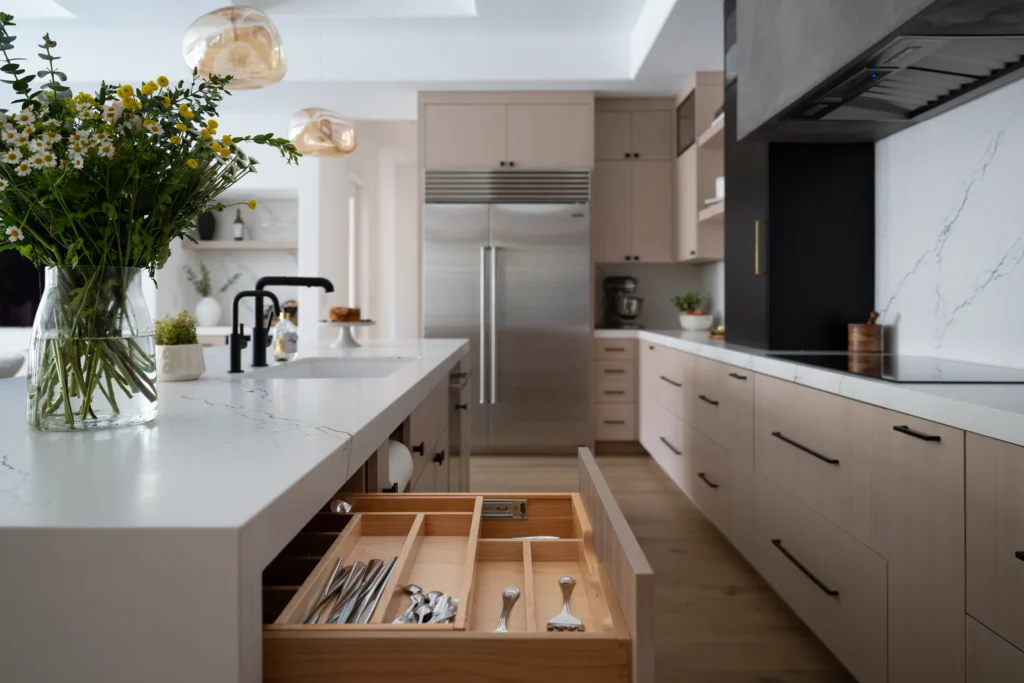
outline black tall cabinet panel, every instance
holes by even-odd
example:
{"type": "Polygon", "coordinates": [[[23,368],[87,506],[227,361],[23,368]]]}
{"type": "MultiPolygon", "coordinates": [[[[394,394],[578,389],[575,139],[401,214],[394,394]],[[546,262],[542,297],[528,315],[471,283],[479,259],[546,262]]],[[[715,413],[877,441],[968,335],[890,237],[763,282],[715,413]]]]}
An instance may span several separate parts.
{"type": "MultiPolygon", "coordinates": [[[[731,81],[727,76],[725,166],[727,189],[725,252],[727,340],[733,343],[774,350],[846,350],[848,322],[866,321],[874,305],[874,143],[832,144],[758,143],[737,140],[738,89],[743,87],[742,77],[731,81]]],[[[726,17],[736,3],[726,2],[726,17]]]]}

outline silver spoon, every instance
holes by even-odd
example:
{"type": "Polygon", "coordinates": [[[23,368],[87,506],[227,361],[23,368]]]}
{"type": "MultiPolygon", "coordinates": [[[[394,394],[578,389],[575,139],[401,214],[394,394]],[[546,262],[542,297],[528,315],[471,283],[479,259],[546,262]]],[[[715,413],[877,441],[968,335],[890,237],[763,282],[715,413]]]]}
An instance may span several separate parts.
{"type": "Polygon", "coordinates": [[[340,499],[331,500],[329,506],[332,513],[350,513],[354,507],[345,501],[340,499]]]}
{"type": "Polygon", "coordinates": [[[509,614],[513,606],[520,596],[520,591],[514,587],[508,587],[502,592],[503,605],[498,624],[494,631],[497,633],[508,633],[506,621],[509,614]]]}
{"type": "Polygon", "coordinates": [[[416,609],[421,606],[426,604],[426,599],[421,593],[417,593],[410,596],[411,603],[404,613],[402,614],[391,623],[396,624],[401,624],[408,623],[413,619],[416,609]]]}

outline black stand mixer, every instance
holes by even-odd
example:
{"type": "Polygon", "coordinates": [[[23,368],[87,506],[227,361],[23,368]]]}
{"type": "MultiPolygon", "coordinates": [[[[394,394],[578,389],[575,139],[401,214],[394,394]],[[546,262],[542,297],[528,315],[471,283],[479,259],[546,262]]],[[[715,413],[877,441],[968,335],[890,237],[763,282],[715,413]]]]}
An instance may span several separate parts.
{"type": "Polygon", "coordinates": [[[605,278],[603,282],[604,300],[603,329],[642,329],[642,326],[633,322],[639,315],[642,309],[643,299],[631,295],[637,290],[637,279],[630,276],[615,276],[605,278]]]}

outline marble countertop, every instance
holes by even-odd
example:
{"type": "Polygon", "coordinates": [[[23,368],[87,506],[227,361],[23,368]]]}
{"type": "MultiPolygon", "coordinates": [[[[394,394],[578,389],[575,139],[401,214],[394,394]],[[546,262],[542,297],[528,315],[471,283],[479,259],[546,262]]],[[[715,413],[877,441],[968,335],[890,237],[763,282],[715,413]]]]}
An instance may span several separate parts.
{"type": "Polygon", "coordinates": [[[652,342],[711,359],[924,419],[1024,446],[1024,384],[908,384],[878,380],[773,357],[763,350],[708,339],[706,332],[692,333],[678,331],[636,330],[595,330],[596,338],[629,338],[652,342]]]}
{"type": "Polygon", "coordinates": [[[227,376],[228,354],[226,346],[205,350],[207,373],[200,381],[159,384],[159,415],[154,422],[144,426],[78,433],[40,433],[24,424],[26,387],[24,379],[0,380],[0,413],[5,417],[0,447],[0,530],[16,528],[63,529],[248,529],[261,520],[292,534],[372,453],[469,351],[464,340],[419,340],[406,343],[369,344],[357,349],[318,348],[310,357],[411,357],[409,364],[387,377],[370,379],[256,379],[227,376]]]}

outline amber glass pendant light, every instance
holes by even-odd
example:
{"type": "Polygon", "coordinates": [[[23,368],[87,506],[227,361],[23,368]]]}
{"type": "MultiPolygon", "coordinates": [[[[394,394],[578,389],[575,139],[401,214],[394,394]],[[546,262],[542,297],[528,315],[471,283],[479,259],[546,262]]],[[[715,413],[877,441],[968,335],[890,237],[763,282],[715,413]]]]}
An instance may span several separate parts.
{"type": "Polygon", "coordinates": [[[357,136],[354,127],[337,113],[322,108],[308,108],[298,111],[293,115],[289,124],[288,137],[300,153],[312,155],[346,155],[351,153],[357,148],[357,136]]]}
{"type": "Polygon", "coordinates": [[[212,11],[198,18],[187,30],[183,39],[183,55],[190,69],[197,69],[202,76],[213,74],[233,77],[228,87],[233,90],[256,89],[281,81],[286,71],[286,60],[279,33],[269,17],[259,10],[245,6],[229,6],[212,11]]]}

